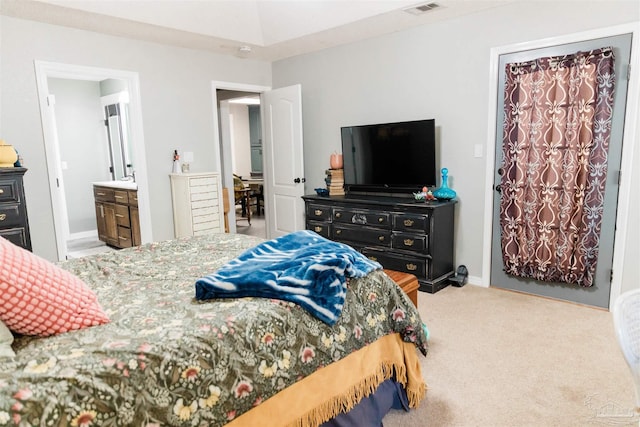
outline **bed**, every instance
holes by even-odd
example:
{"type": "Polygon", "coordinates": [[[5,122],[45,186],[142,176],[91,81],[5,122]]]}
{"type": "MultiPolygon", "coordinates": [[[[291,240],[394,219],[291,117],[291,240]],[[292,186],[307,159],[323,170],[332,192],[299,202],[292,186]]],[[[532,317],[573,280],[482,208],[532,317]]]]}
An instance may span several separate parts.
{"type": "Polygon", "coordinates": [[[422,321],[410,300],[382,270],[374,270],[363,277],[348,279],[343,311],[332,326],[314,316],[297,304],[273,298],[244,297],[197,301],[194,297],[194,283],[263,241],[244,235],[221,234],[165,241],[64,262],[57,265],[83,281],[93,291],[110,322],[45,337],[16,334],[12,347],[16,357],[0,358],[0,425],[93,426],[257,426],[310,426],[335,421],[389,384],[403,393],[407,408],[417,406],[427,390],[420,371],[420,354],[426,355],[427,343],[422,321]]]}

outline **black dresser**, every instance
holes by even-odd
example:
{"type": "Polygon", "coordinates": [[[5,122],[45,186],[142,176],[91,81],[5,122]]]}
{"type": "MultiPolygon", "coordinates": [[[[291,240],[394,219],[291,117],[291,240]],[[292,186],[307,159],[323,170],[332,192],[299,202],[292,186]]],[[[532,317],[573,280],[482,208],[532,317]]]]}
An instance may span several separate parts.
{"type": "Polygon", "coordinates": [[[0,235],[17,245],[31,251],[32,249],[27,214],[26,204],[23,183],[23,177],[27,170],[26,168],[16,167],[14,168],[0,168],[0,235]]]}
{"type": "Polygon", "coordinates": [[[363,195],[353,195],[326,197],[311,195],[303,196],[306,210],[306,228],[332,240],[348,244],[361,252],[369,258],[380,262],[384,268],[410,273],[416,275],[420,284],[420,290],[434,293],[448,285],[448,277],[455,275],[454,258],[454,213],[455,201],[433,202],[416,201],[412,199],[363,195]]]}

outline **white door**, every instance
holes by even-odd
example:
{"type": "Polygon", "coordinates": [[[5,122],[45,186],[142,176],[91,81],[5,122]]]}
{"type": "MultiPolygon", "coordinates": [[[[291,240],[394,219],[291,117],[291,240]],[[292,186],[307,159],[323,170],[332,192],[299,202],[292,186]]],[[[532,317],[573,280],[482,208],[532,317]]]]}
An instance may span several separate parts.
{"type": "Polygon", "coordinates": [[[301,97],[301,85],[295,85],[262,93],[261,101],[263,118],[264,159],[265,167],[263,174],[265,185],[265,213],[267,238],[274,238],[295,231],[304,229],[305,224],[303,195],[305,186],[304,181],[303,147],[301,97]]]}

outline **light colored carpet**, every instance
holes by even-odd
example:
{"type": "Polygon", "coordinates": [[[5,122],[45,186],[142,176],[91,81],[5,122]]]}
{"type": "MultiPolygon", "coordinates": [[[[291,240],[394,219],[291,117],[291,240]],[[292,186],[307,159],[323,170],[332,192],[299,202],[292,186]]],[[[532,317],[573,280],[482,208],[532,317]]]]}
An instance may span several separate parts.
{"type": "Polygon", "coordinates": [[[430,331],[430,350],[427,358],[421,358],[423,374],[428,386],[427,396],[418,409],[408,413],[394,409],[384,420],[384,427],[462,426],[541,426],[638,425],[638,416],[634,414],[634,390],[630,372],[616,340],[611,313],[599,309],[498,289],[467,285],[461,288],[448,287],[434,294],[419,293],[419,310],[430,331]]]}

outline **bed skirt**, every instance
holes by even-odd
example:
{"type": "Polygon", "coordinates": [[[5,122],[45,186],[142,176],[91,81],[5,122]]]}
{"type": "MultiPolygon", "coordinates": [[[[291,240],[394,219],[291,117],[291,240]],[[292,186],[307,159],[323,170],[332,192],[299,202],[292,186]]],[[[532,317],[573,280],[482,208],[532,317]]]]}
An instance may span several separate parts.
{"type": "Polygon", "coordinates": [[[227,424],[228,427],[253,427],[257,425],[268,427],[314,427],[352,409],[362,399],[375,392],[379,385],[392,378],[404,387],[411,408],[417,407],[426,394],[426,385],[422,377],[418,354],[414,343],[403,342],[399,334],[389,334],[338,361],[320,369],[313,374],[299,381],[227,424]],[[309,390],[316,391],[312,395],[309,390]]]}

